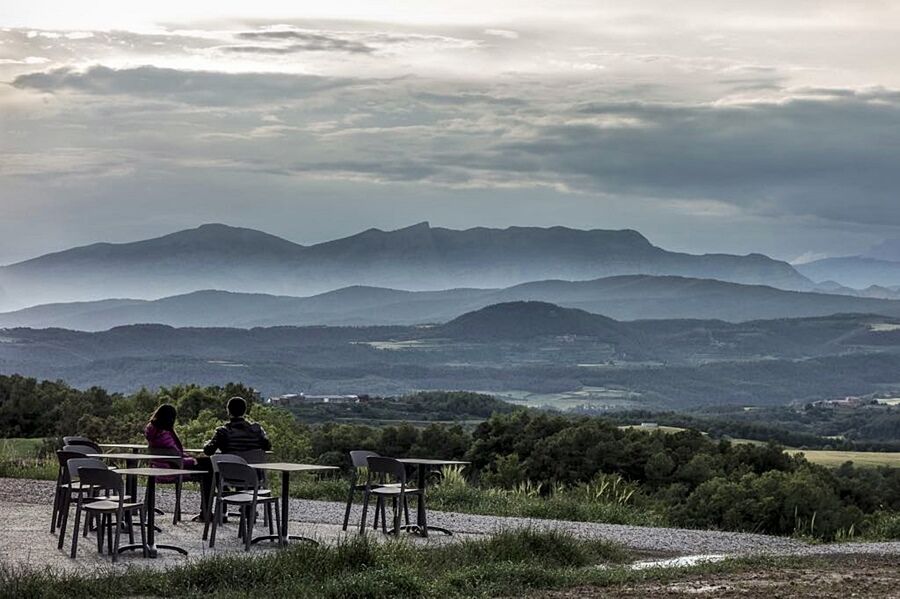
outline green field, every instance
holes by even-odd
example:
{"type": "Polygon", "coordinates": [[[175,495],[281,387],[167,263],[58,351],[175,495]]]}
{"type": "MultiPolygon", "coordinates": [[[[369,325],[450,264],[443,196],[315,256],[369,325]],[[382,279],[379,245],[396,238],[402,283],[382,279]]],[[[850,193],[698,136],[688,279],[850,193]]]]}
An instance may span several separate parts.
{"type": "Polygon", "coordinates": [[[876,467],[881,466],[900,467],[900,452],[868,452],[825,450],[806,450],[788,449],[787,451],[795,455],[801,453],[811,462],[826,466],[837,467],[848,461],[852,461],[855,465],[863,467],[876,467]]]}
{"type": "Polygon", "coordinates": [[[40,447],[45,440],[41,438],[4,438],[0,440],[0,457],[7,459],[13,459],[32,458],[36,456],[40,447]]]}
{"type": "Polygon", "coordinates": [[[622,389],[599,387],[584,387],[576,391],[553,393],[541,393],[522,390],[506,390],[489,393],[499,399],[520,405],[537,408],[547,407],[562,410],[584,407],[606,409],[634,409],[646,407],[640,398],[640,394],[622,389]]]}

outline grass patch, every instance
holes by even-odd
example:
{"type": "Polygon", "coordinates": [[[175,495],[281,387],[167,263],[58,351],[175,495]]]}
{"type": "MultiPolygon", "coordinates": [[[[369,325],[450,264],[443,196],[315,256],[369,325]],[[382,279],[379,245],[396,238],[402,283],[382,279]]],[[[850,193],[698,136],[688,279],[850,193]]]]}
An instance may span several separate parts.
{"type": "Polygon", "coordinates": [[[367,537],[355,537],[334,546],[295,545],[285,550],[258,556],[226,556],[212,558],[160,572],[126,568],[119,572],[108,571],[95,576],[85,576],[42,570],[0,569],[0,597],[66,598],[71,597],[242,597],[246,596],[399,597],[487,596],[559,586],[572,580],[574,570],[619,564],[631,558],[625,550],[605,542],[581,541],[560,533],[527,531],[504,532],[490,539],[463,542],[427,549],[416,547],[402,539],[380,544],[367,537]]]}
{"type": "Polygon", "coordinates": [[[626,565],[633,559],[624,549],[604,542],[578,540],[562,533],[529,531],[505,532],[492,538],[429,548],[416,547],[403,539],[379,543],[368,537],[354,537],[333,546],[296,545],[262,555],[213,557],[161,572],[128,567],[88,576],[44,570],[25,570],[0,567],[0,598],[48,599],[78,597],[179,597],[202,598],[285,597],[289,596],[339,598],[470,597],[516,596],[542,590],[582,587],[607,588],[613,593],[617,587],[647,583],[667,583],[704,575],[726,575],[747,572],[784,572],[799,568],[828,570],[829,564],[825,558],[784,558],[760,557],[728,560],[685,567],[661,567],[633,570],[626,565]]]}
{"type": "Polygon", "coordinates": [[[0,440],[0,477],[15,478],[27,478],[45,480],[55,480],[57,475],[58,463],[55,455],[46,455],[47,440],[40,438],[9,438],[0,440]]]}

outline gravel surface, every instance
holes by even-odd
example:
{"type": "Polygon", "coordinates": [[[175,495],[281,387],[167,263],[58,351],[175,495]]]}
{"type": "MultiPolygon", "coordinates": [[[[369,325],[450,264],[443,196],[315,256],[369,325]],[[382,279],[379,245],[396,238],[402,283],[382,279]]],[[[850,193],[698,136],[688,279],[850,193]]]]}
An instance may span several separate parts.
{"type": "MultiPolygon", "coordinates": [[[[455,538],[475,537],[504,530],[523,528],[564,531],[581,538],[599,538],[617,542],[637,551],[681,555],[746,555],[755,554],[810,555],[860,554],[867,555],[900,555],[900,542],[870,543],[812,544],[789,538],[755,534],[654,527],[648,527],[477,515],[448,512],[429,511],[429,524],[454,530],[455,538]]],[[[48,522],[53,490],[53,482],[22,479],[0,479],[0,503],[3,519],[14,518],[17,512],[26,511],[33,514],[47,514],[33,517],[42,524],[35,529],[50,537],[43,523],[48,522]]],[[[291,529],[311,530],[325,543],[341,537],[340,529],[345,507],[341,503],[292,499],[290,510],[291,529]]],[[[184,491],[183,510],[185,514],[197,513],[199,504],[197,493],[184,491]]],[[[167,511],[171,510],[173,495],[171,487],[158,488],[158,506],[167,511]]],[[[170,527],[170,534],[189,535],[192,543],[198,537],[191,524],[170,527]]],[[[447,542],[451,538],[435,533],[425,542],[430,543],[447,542]]],[[[356,507],[351,514],[351,524],[359,521],[359,511],[356,507]]],[[[12,539],[0,539],[8,545],[16,545],[12,539]]],[[[27,534],[31,527],[26,527],[21,534],[27,534]]],[[[165,518],[158,522],[165,527],[165,518]]]]}

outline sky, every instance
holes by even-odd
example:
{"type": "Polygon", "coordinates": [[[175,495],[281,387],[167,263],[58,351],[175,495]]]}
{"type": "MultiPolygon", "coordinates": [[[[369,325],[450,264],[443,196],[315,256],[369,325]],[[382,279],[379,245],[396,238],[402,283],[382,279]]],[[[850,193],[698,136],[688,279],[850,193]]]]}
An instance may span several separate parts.
{"type": "Polygon", "coordinates": [[[900,237],[900,7],[896,1],[760,0],[751,3],[714,0],[603,2],[469,1],[240,2],[165,0],[147,3],[34,1],[0,4],[0,265],[89,242],[139,240],[214,221],[260,229],[306,245],[374,228],[394,229],[422,221],[453,228],[524,225],[638,230],[662,248],[692,252],[765,253],[791,262],[858,253],[884,239],[900,237]]]}

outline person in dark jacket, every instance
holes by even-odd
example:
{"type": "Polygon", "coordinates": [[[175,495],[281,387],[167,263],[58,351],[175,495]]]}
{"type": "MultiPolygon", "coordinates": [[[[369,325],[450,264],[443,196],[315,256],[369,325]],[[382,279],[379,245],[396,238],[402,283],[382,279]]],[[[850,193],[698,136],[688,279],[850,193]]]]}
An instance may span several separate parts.
{"type": "Polygon", "coordinates": [[[211,455],[218,451],[225,453],[235,453],[258,449],[269,451],[272,446],[270,441],[262,427],[257,423],[248,422],[245,418],[247,410],[247,403],[242,397],[232,397],[228,402],[226,407],[230,418],[229,422],[217,428],[213,437],[203,448],[206,455],[211,455]]]}

